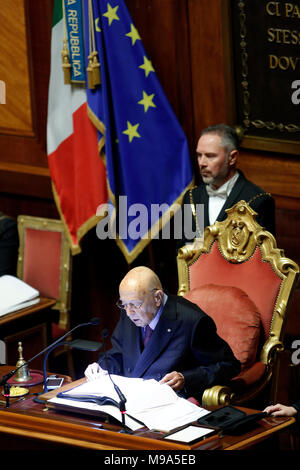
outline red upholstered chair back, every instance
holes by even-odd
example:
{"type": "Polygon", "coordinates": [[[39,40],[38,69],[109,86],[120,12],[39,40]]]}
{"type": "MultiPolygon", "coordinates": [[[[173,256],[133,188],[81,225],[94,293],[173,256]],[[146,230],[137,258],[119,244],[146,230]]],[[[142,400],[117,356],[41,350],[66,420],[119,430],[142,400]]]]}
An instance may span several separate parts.
{"type": "Polygon", "coordinates": [[[203,253],[197,260],[197,261],[189,266],[190,290],[203,285],[212,284],[227,286],[233,286],[240,289],[246,293],[256,306],[259,313],[264,331],[264,340],[268,337],[275,305],[283,279],[273,270],[272,266],[269,262],[263,261],[261,252],[259,246],[257,246],[252,256],[246,261],[239,263],[231,263],[223,257],[218,247],[218,243],[216,240],[211,247],[209,253],[203,253]]]}
{"type": "Polygon", "coordinates": [[[211,284],[204,284],[189,291],[184,295],[187,299],[196,304],[205,312],[212,317],[216,325],[218,335],[226,341],[230,346],[236,358],[241,362],[242,370],[249,369],[257,359],[257,353],[259,344],[261,340],[261,321],[260,314],[256,306],[244,291],[238,288],[230,286],[211,284]]]}
{"type": "Polygon", "coordinates": [[[205,393],[205,404],[211,405],[224,404],[224,400],[242,402],[245,397],[252,397],[262,389],[271,378],[276,360],[276,351],[282,350],[287,310],[292,293],[298,280],[299,268],[297,264],[285,257],[283,251],[277,248],[275,238],[268,232],[264,231],[256,221],[256,214],[243,200],[227,211],[227,219],[205,228],[203,248],[188,246],[179,249],[178,258],[179,293],[195,303],[214,319],[218,333],[230,346],[242,365],[242,373],[232,381],[232,390],[226,389],[227,396],[220,399],[220,388],[211,392],[214,387],[205,393]],[[240,389],[232,391],[238,385],[240,389]],[[213,400],[209,401],[214,394],[213,400]]]}
{"type": "Polygon", "coordinates": [[[37,288],[42,296],[58,299],[60,294],[60,266],[62,242],[62,233],[56,232],[25,228],[24,239],[24,261],[23,280],[32,286],[37,288]]]}
{"type": "Polygon", "coordinates": [[[18,264],[18,277],[22,279],[27,283],[38,290],[41,296],[53,298],[57,301],[54,308],[63,312],[67,312],[70,307],[71,267],[71,257],[68,242],[64,230],[62,222],[60,220],[26,216],[18,216],[18,223],[20,242],[18,264]]]}

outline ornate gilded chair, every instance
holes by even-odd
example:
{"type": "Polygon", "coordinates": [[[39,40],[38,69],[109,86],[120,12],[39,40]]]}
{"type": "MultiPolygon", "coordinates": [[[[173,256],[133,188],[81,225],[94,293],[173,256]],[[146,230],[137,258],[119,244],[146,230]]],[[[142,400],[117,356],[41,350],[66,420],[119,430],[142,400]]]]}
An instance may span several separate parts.
{"type": "Polygon", "coordinates": [[[278,249],[273,235],[265,231],[256,221],[256,214],[245,201],[241,201],[226,211],[228,215],[226,220],[207,227],[204,232],[204,239],[202,248],[195,248],[191,245],[187,245],[179,250],[177,260],[178,265],[179,287],[178,293],[200,306],[215,321],[218,333],[230,346],[242,367],[241,373],[227,384],[215,385],[203,393],[202,405],[242,404],[255,398],[266,389],[266,384],[271,384],[279,354],[284,348],[283,343],[286,319],[289,303],[299,275],[299,268],[297,264],[284,256],[283,250],[278,249]]]}
{"type": "MultiPolygon", "coordinates": [[[[70,311],[72,264],[72,259],[69,244],[65,234],[62,222],[60,220],[29,216],[22,215],[18,216],[19,246],[19,252],[17,270],[17,276],[33,287],[37,289],[42,297],[48,297],[56,300],[55,304],[52,308],[59,311],[58,321],[52,322],[51,327],[52,340],[55,340],[64,334],[70,329],[70,311]]],[[[62,348],[54,353],[58,354],[65,351],[68,355],[68,365],[71,375],[74,375],[74,369],[72,359],[72,353],[69,348],[62,348]]]]}

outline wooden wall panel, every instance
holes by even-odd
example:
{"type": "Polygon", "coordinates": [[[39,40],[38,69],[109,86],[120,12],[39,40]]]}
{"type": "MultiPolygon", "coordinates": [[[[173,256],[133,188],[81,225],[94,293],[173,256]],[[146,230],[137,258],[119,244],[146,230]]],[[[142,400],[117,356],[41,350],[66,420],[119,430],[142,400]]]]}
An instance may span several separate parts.
{"type": "Polygon", "coordinates": [[[224,68],[223,35],[222,12],[222,0],[216,0],[209,2],[194,0],[188,1],[188,16],[190,32],[190,52],[192,84],[193,100],[193,109],[194,123],[197,139],[202,129],[210,125],[227,121],[227,109],[224,68]]]}
{"type": "Polygon", "coordinates": [[[7,75],[7,104],[1,106],[1,115],[0,122],[5,129],[0,130],[0,185],[1,191],[16,194],[24,194],[35,197],[52,198],[46,151],[46,127],[48,90],[50,59],[50,44],[53,0],[16,0],[12,2],[5,0],[0,0],[1,22],[1,59],[2,67],[7,75]],[[16,42],[9,50],[9,43],[14,37],[16,42]],[[22,108],[22,115],[18,107],[22,108]]]}
{"type": "Polygon", "coordinates": [[[25,20],[25,9],[24,0],[19,0],[14,2],[14,7],[11,9],[11,3],[5,0],[0,1],[0,20],[1,28],[0,57],[8,60],[0,60],[0,76],[6,85],[6,104],[1,107],[0,120],[0,132],[21,135],[33,135],[32,122],[29,69],[28,64],[28,53],[27,36],[25,20]]]}
{"type": "Polygon", "coordinates": [[[247,175],[251,179],[266,190],[272,193],[275,197],[278,208],[283,208],[300,210],[300,187],[299,183],[300,173],[300,156],[275,154],[268,152],[257,152],[242,150],[240,161],[240,167],[247,175]]]}

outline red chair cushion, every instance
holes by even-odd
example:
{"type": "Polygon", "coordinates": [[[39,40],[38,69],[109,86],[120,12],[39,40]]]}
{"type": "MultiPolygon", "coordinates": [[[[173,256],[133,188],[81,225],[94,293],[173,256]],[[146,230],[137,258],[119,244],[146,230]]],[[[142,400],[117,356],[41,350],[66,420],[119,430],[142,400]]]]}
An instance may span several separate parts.
{"type": "Polygon", "coordinates": [[[213,283],[214,284],[238,287],[244,291],[255,304],[261,315],[261,319],[266,339],[269,333],[274,308],[282,281],[273,270],[270,263],[263,261],[259,247],[257,247],[252,257],[248,260],[242,263],[233,263],[228,261],[223,257],[218,248],[218,243],[214,242],[209,253],[203,253],[189,268],[190,290],[202,285],[213,283]]]}
{"type": "Polygon", "coordinates": [[[249,298],[245,292],[238,288],[230,286],[225,286],[210,284],[195,288],[185,294],[185,298],[196,304],[215,321],[218,335],[228,343],[232,350],[235,356],[241,363],[242,370],[247,369],[255,362],[261,333],[261,326],[260,315],[255,305],[249,298]]]}
{"type": "Polygon", "coordinates": [[[25,240],[23,278],[25,282],[39,290],[40,295],[51,298],[58,299],[60,295],[60,274],[61,256],[62,234],[59,232],[26,228],[25,235],[25,240]]]}
{"type": "Polygon", "coordinates": [[[258,383],[262,379],[266,372],[267,367],[263,362],[258,361],[252,365],[249,369],[242,371],[239,375],[232,379],[230,384],[233,390],[237,392],[241,392],[246,389],[258,383]]]}

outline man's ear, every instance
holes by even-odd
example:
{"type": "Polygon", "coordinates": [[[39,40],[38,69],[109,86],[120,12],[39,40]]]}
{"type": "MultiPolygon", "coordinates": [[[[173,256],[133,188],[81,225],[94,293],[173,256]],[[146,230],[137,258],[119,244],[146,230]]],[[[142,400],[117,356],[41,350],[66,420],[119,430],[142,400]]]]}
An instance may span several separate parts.
{"type": "Polygon", "coordinates": [[[237,162],[237,161],[239,154],[238,150],[234,150],[230,152],[228,159],[229,166],[234,167],[236,166],[237,162]]]}
{"type": "Polygon", "coordinates": [[[158,290],[155,294],[155,297],[156,305],[159,306],[161,305],[163,298],[163,292],[162,290],[158,290]]]}

